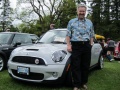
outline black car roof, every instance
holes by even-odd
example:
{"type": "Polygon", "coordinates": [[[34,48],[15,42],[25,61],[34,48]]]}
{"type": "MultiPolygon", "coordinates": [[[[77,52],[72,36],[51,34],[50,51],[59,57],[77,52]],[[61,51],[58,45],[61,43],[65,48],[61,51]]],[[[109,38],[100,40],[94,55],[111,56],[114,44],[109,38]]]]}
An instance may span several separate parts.
{"type": "Polygon", "coordinates": [[[28,34],[30,33],[26,33],[14,32],[0,32],[1,33],[5,33],[10,34],[8,33],[13,34],[28,34]]]}

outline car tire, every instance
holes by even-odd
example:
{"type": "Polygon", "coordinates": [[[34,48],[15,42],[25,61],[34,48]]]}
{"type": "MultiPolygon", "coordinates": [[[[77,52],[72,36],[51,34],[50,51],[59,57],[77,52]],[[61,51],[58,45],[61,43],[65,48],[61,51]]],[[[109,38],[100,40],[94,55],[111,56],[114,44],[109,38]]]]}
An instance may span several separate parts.
{"type": "Polygon", "coordinates": [[[104,66],[104,59],[102,55],[103,54],[100,54],[98,62],[98,66],[97,67],[98,69],[102,69],[104,66]]]}
{"type": "Polygon", "coordinates": [[[5,67],[5,61],[3,57],[1,55],[0,58],[0,71],[3,71],[5,67]]]}

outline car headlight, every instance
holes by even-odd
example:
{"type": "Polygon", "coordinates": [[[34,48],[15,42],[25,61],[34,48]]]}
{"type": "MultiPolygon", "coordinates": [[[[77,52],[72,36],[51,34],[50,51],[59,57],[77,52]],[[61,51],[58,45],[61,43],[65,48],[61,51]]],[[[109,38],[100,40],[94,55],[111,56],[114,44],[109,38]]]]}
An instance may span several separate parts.
{"type": "Polygon", "coordinates": [[[59,62],[63,61],[63,60],[67,54],[67,52],[63,50],[58,51],[54,52],[52,56],[52,60],[55,62],[59,62]]]}

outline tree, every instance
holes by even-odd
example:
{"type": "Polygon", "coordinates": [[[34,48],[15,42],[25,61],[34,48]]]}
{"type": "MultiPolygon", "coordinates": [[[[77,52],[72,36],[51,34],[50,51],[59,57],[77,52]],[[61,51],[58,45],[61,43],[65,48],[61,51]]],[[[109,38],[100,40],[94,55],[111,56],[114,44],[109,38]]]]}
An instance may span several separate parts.
{"type": "MultiPolygon", "coordinates": [[[[46,23],[44,19],[44,17],[48,17],[49,14],[49,18],[48,22],[50,26],[50,23],[54,23],[52,22],[56,23],[60,16],[62,12],[59,8],[62,4],[63,2],[63,0],[48,0],[50,1],[46,0],[48,1],[44,0],[18,0],[19,8],[21,4],[23,4],[27,3],[28,5],[29,6],[24,8],[24,13],[23,11],[20,17],[18,17],[19,15],[18,16],[17,14],[17,18],[25,21],[27,19],[24,19],[22,18],[27,16],[25,15],[29,15],[29,18],[31,13],[32,15],[34,12],[34,16],[36,13],[36,17],[38,17],[39,24],[42,26],[42,30],[47,30],[49,26],[45,27],[44,26],[45,22],[46,23]],[[29,10],[26,10],[27,9],[29,10]]],[[[27,20],[29,23],[30,21],[31,20],[27,20]]],[[[33,21],[31,18],[28,19],[31,19],[33,21]]]]}
{"type": "Polygon", "coordinates": [[[8,0],[1,0],[1,4],[2,4],[0,8],[2,11],[1,15],[0,16],[1,23],[2,25],[2,31],[5,31],[5,28],[8,28],[10,25],[11,24],[10,15],[12,8],[10,6],[10,1],[8,0]]]}
{"type": "Polygon", "coordinates": [[[64,0],[62,6],[60,8],[61,12],[62,11],[61,15],[59,19],[60,26],[58,27],[66,28],[69,20],[76,17],[76,4],[75,0],[64,0]]]}
{"type": "Polygon", "coordinates": [[[120,29],[120,17],[119,17],[120,15],[119,10],[120,4],[119,0],[93,0],[92,5],[91,3],[92,11],[92,20],[94,24],[95,28],[95,32],[99,34],[101,34],[107,37],[112,37],[113,39],[117,39],[119,36],[120,32],[119,27],[120,29]]]}

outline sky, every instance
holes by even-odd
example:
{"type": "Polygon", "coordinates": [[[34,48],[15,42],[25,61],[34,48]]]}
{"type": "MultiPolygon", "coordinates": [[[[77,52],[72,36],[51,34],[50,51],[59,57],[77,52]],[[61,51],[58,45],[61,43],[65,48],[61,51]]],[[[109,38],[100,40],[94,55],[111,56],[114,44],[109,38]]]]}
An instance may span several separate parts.
{"type": "MultiPolygon", "coordinates": [[[[14,8],[15,10],[16,6],[16,1],[18,0],[9,0],[10,2],[10,7],[14,8]]],[[[15,26],[21,24],[21,21],[19,20],[15,20],[11,23],[15,26]]]]}
{"type": "Polygon", "coordinates": [[[16,6],[16,0],[10,0],[10,6],[13,8],[17,7],[16,6]]]}

